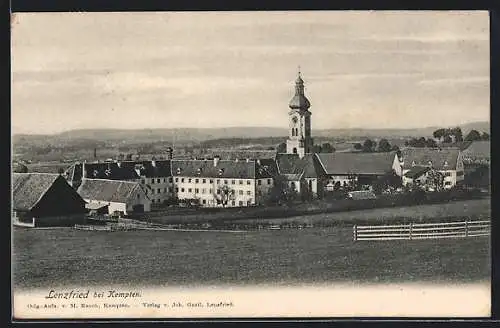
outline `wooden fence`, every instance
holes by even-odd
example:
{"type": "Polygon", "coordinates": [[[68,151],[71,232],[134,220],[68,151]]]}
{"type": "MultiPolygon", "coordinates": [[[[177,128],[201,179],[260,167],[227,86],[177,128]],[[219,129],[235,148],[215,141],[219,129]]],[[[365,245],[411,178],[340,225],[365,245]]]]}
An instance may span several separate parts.
{"type": "Polygon", "coordinates": [[[376,240],[407,240],[430,239],[453,238],[459,238],[483,236],[490,236],[490,221],[462,221],[460,222],[434,223],[414,223],[395,225],[385,225],[363,226],[355,225],[353,228],[353,237],[354,241],[376,240]]]}

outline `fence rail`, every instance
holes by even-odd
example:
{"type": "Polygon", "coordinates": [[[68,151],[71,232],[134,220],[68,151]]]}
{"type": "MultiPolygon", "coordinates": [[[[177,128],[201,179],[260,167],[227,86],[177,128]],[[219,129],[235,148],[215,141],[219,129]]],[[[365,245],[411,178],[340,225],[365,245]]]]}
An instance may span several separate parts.
{"type": "Polygon", "coordinates": [[[434,223],[413,223],[397,225],[376,225],[366,226],[354,225],[353,230],[353,237],[354,241],[376,240],[410,240],[429,239],[452,238],[459,238],[483,236],[490,236],[490,221],[460,221],[458,222],[434,223]]]}

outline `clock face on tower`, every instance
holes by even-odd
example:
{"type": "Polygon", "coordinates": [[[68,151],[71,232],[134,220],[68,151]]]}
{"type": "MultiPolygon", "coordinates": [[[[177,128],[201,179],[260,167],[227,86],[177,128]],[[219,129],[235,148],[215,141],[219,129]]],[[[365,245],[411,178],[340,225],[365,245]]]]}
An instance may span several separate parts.
{"type": "Polygon", "coordinates": [[[296,116],[295,115],[292,119],[292,121],[295,125],[296,124],[298,120],[296,116]]]}

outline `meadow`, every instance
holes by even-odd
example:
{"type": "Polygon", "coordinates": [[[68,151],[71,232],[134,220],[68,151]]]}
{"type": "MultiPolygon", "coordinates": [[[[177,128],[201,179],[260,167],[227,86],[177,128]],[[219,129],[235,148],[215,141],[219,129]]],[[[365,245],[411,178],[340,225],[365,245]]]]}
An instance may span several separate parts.
{"type": "Polygon", "coordinates": [[[51,229],[15,229],[13,233],[13,281],[16,289],[43,287],[58,287],[79,285],[168,286],[259,285],[272,285],[276,286],[325,283],[382,283],[413,282],[444,283],[486,281],[490,280],[490,242],[488,237],[434,240],[353,242],[351,225],[325,228],[307,228],[302,230],[250,231],[240,233],[208,232],[149,231],[111,232],[80,231],[69,228],[51,229]]]}

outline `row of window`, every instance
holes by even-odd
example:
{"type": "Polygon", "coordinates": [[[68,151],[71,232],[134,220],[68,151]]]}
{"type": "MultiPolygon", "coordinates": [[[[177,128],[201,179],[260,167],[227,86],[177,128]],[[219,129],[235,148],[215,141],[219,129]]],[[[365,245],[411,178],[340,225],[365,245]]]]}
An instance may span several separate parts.
{"type": "MultiPolygon", "coordinates": [[[[179,182],[179,181],[183,183],[187,181],[188,183],[192,183],[193,179],[195,184],[196,183],[200,183],[204,184],[208,182],[207,181],[211,184],[213,184],[214,180],[212,179],[204,179],[194,178],[196,179],[188,178],[175,178],[175,182],[179,182]]],[[[230,184],[235,185],[237,181],[239,185],[243,185],[245,180],[239,180],[230,180],[230,184]]],[[[229,184],[229,180],[225,180],[217,179],[215,184],[229,184]]],[[[151,179],[150,182],[151,184],[160,183],[162,179],[158,178],[154,179],[151,179]]],[[[272,179],[267,179],[267,185],[272,185],[272,179]]],[[[246,180],[246,185],[251,185],[251,180],[246,180]]],[[[173,182],[173,178],[168,178],[168,180],[169,184],[173,182]]],[[[144,184],[148,181],[142,178],[141,183],[144,184]]],[[[258,185],[262,185],[262,180],[257,180],[258,185]]],[[[163,177],[163,182],[166,183],[167,179],[163,177]]]]}
{"type": "MultiPolygon", "coordinates": [[[[202,193],[200,194],[205,194],[207,193],[207,189],[203,188],[204,189],[194,188],[194,193],[197,194],[202,193]]],[[[252,193],[249,189],[248,191],[240,190],[239,190],[238,193],[239,195],[243,195],[245,194],[250,196],[252,193]]],[[[186,192],[191,193],[193,192],[193,188],[180,188],[180,192],[186,192]]],[[[212,188],[208,189],[208,194],[212,194],[213,190],[212,188]]],[[[216,193],[219,194],[221,194],[221,190],[219,189],[217,189],[216,193]]],[[[175,188],[176,192],[179,192],[179,188],[175,188]]],[[[232,193],[236,192],[233,189],[232,193]]]]}
{"type": "MultiPolygon", "coordinates": [[[[162,180],[161,178],[153,178],[150,180],[150,184],[155,184],[155,180],[157,184],[158,184],[162,182],[161,180],[162,180]]],[[[168,178],[168,182],[170,183],[174,182],[173,181],[173,178],[169,177],[171,178],[168,178]]],[[[141,182],[143,184],[145,184],[147,180],[142,179],[141,182]]],[[[166,183],[167,182],[167,178],[163,178],[163,182],[164,183],[166,183]]]]}

